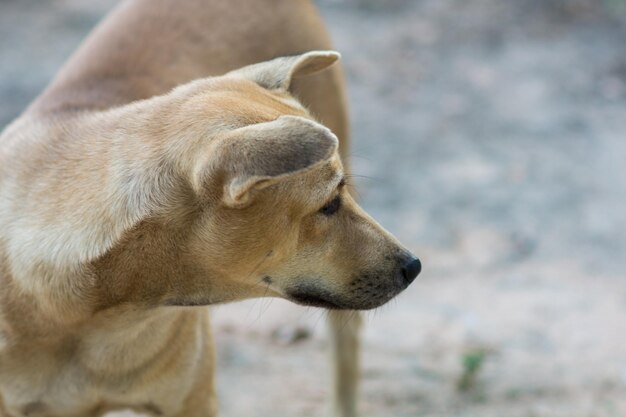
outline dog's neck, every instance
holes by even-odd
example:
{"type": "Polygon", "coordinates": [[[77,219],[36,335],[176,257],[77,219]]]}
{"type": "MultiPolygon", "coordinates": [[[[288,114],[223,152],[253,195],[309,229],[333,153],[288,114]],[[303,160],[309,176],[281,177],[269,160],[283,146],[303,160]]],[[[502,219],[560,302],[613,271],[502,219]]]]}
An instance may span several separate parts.
{"type": "Polygon", "coordinates": [[[169,132],[150,130],[145,127],[167,125],[163,119],[176,104],[164,96],[110,110],[60,118],[56,116],[45,119],[27,117],[17,122],[14,129],[8,129],[2,139],[5,143],[0,159],[11,158],[13,169],[9,182],[7,173],[0,172],[0,226],[3,230],[1,251],[7,265],[4,275],[9,276],[18,290],[33,297],[35,302],[54,319],[64,318],[77,321],[92,313],[94,303],[81,301],[102,296],[101,308],[126,301],[158,304],[167,294],[139,293],[135,280],[165,280],[168,274],[183,274],[183,265],[172,260],[177,254],[177,250],[150,250],[147,246],[150,240],[159,239],[159,224],[168,223],[168,235],[174,229],[185,230],[184,222],[191,221],[196,208],[191,189],[179,166],[174,166],[164,155],[172,151],[165,137],[169,132]],[[37,166],[27,162],[33,159],[33,146],[20,146],[46,138],[41,148],[34,148],[40,162],[37,166]],[[106,282],[113,279],[124,280],[123,292],[111,293],[106,282]],[[67,190],[66,177],[81,177],[81,189],[67,190]],[[123,250],[143,258],[141,262],[124,262],[123,250]],[[23,207],[13,207],[15,201],[42,201],[47,203],[23,207]],[[27,129],[31,136],[21,137],[19,123],[27,123],[38,128],[27,129]],[[124,265],[135,265],[135,269],[120,273],[124,265]],[[20,161],[25,152],[30,153],[24,162],[20,161]],[[46,189],[37,188],[36,184],[47,184],[46,189]],[[117,278],[106,277],[116,270],[117,278]]]}

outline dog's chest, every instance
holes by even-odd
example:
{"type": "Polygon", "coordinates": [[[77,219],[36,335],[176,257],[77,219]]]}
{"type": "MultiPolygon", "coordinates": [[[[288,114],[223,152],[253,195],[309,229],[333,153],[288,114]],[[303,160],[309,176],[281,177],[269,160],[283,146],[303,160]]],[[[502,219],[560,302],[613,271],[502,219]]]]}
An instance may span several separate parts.
{"type": "Polygon", "coordinates": [[[3,364],[0,379],[0,388],[5,406],[11,416],[41,416],[86,414],[98,406],[99,397],[91,380],[80,368],[74,364],[62,361],[45,351],[38,351],[29,347],[27,356],[15,353],[2,356],[2,362],[12,364],[8,367],[3,364]]]}
{"type": "MultiPolygon", "coordinates": [[[[92,375],[78,363],[56,363],[48,366],[13,368],[13,372],[5,373],[0,377],[0,389],[9,415],[17,417],[51,417],[75,415],[91,415],[103,410],[122,408],[130,408],[140,411],[165,413],[173,411],[177,406],[176,402],[168,401],[168,394],[164,394],[164,387],[158,384],[143,384],[138,380],[118,378],[108,378],[104,375],[92,375]]],[[[175,391],[178,383],[174,378],[171,388],[175,391]]],[[[175,392],[183,397],[184,392],[175,392]]],[[[171,379],[163,382],[172,383],[171,379]]],[[[40,361],[35,361],[41,365],[40,361]]]]}
{"type": "MultiPolygon", "coordinates": [[[[179,408],[189,389],[189,383],[193,380],[194,364],[202,353],[197,342],[192,339],[172,350],[171,338],[179,334],[172,332],[167,319],[160,317],[160,326],[153,326],[150,322],[137,326],[108,322],[108,326],[89,330],[70,342],[62,338],[56,343],[39,344],[35,342],[0,351],[0,393],[6,409],[13,416],[45,417],[67,415],[88,415],[100,410],[129,407],[138,410],[166,413],[172,412],[179,408]]],[[[171,319],[171,325],[180,322],[171,319]]]]}

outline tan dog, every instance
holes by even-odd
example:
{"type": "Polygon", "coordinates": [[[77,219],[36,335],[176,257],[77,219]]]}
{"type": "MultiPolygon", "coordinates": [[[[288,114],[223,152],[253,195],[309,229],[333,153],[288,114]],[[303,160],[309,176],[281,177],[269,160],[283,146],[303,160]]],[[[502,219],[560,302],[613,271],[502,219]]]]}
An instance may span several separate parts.
{"type": "Polygon", "coordinates": [[[347,126],[341,75],[337,66],[310,77],[294,80],[332,65],[339,55],[332,52],[298,52],[331,47],[315,8],[307,1],[134,0],[122,4],[91,35],[43,95],[0,137],[0,417],[95,416],[114,409],[129,408],[158,416],[205,417],[217,415],[212,375],[214,360],[206,306],[266,295],[286,298],[302,304],[336,309],[331,316],[337,362],[336,415],[355,416],[356,364],[358,319],[340,312],[345,309],[370,309],[381,305],[403,290],[419,274],[420,262],[359,208],[347,191],[341,157],[347,149],[347,126]]]}

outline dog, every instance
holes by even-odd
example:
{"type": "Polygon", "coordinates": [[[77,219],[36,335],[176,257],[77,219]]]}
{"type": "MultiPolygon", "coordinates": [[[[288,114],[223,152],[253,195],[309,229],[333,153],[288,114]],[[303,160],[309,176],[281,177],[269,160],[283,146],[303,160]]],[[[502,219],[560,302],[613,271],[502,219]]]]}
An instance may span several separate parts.
{"type": "Polygon", "coordinates": [[[184,0],[134,0],[121,3],[90,35],[49,86],[0,136],[0,417],[91,417],[122,408],[157,416],[208,417],[217,413],[213,379],[214,358],[207,306],[255,297],[275,296],[306,305],[329,309],[335,359],[335,415],[345,417],[356,416],[359,317],[351,311],[379,307],[406,288],[420,272],[421,262],[359,207],[346,184],[348,133],[343,77],[325,27],[309,0],[184,0]]]}

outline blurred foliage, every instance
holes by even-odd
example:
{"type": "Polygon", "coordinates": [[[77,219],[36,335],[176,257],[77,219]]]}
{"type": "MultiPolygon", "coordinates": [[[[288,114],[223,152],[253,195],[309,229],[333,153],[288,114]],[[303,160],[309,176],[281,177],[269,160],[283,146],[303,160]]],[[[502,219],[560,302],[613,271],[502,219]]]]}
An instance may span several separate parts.
{"type": "Polygon", "coordinates": [[[469,350],[462,355],[462,363],[463,371],[458,381],[457,387],[461,391],[469,391],[475,386],[478,375],[484,364],[487,355],[487,351],[483,349],[476,349],[474,350],[469,350]]]}

